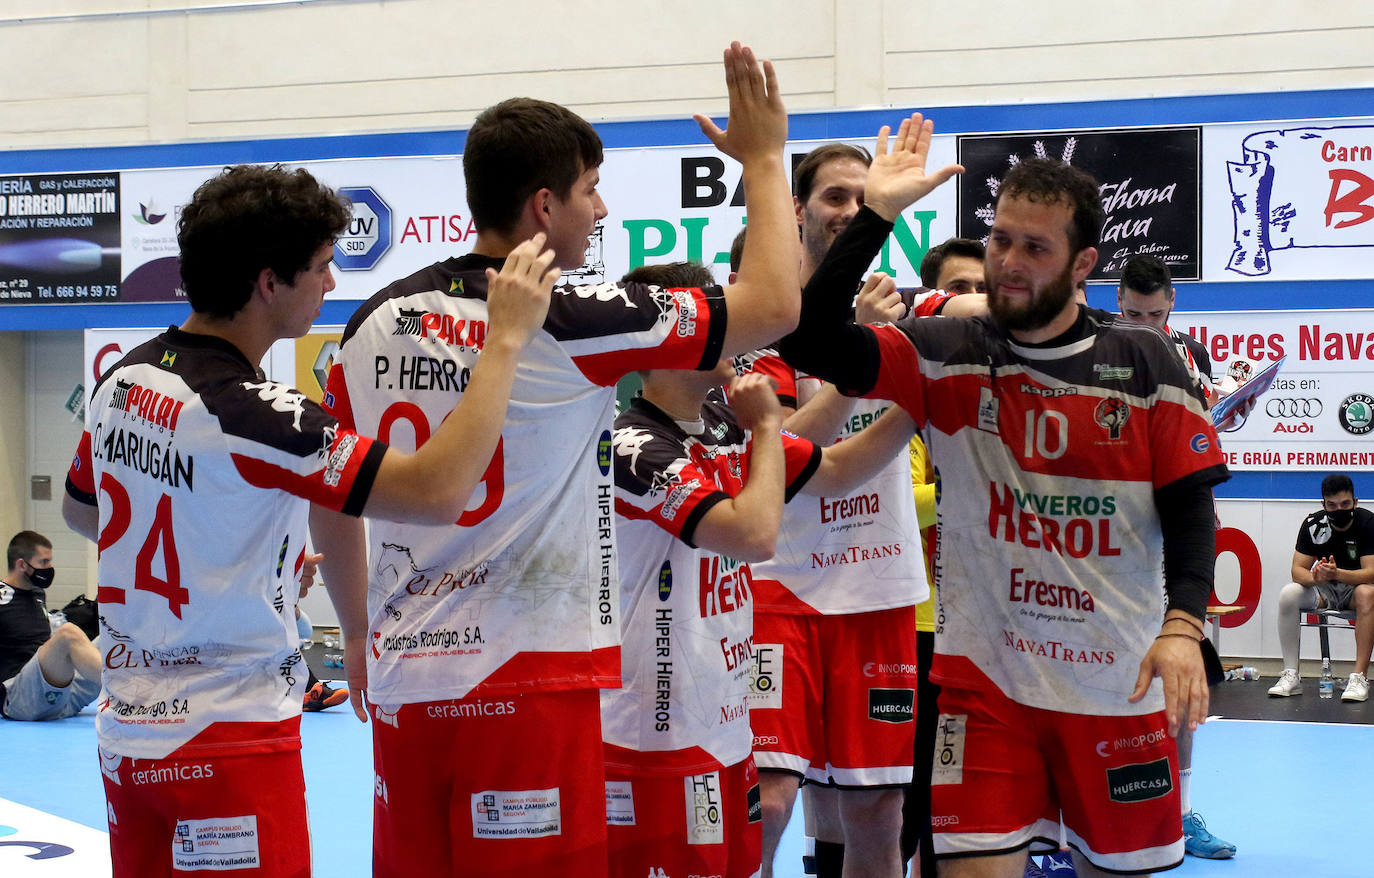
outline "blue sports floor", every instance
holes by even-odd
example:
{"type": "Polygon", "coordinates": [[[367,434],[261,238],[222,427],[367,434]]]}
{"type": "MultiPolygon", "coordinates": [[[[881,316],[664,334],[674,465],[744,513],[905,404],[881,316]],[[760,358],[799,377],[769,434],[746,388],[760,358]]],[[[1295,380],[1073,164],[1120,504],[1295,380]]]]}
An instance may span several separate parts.
{"type": "MultiPolygon", "coordinates": [[[[1374,848],[1369,844],[1368,821],[1374,813],[1374,780],[1366,767],[1374,746],[1374,725],[1217,719],[1197,733],[1194,759],[1193,804],[1218,835],[1238,845],[1239,855],[1232,861],[1187,860],[1174,876],[1281,876],[1290,878],[1355,878],[1374,875],[1374,848]]],[[[49,723],[0,722],[0,878],[98,877],[109,875],[108,854],[104,849],[106,820],[95,746],[92,708],[75,718],[49,723]]],[[[324,878],[367,876],[370,862],[371,753],[369,731],[344,708],[303,717],[304,760],[317,876],[324,878]]],[[[779,878],[801,876],[800,807],[777,859],[779,878]]]]}

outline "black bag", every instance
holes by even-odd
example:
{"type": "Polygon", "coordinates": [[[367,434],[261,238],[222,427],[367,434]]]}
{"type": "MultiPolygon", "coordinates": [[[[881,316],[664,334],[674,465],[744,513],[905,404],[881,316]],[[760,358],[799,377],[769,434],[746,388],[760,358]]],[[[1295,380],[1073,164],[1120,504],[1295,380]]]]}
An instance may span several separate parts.
{"type": "Polygon", "coordinates": [[[67,603],[62,609],[68,621],[78,626],[86,635],[89,639],[94,640],[100,632],[98,610],[98,603],[88,598],[84,595],[80,595],[67,603]]]}

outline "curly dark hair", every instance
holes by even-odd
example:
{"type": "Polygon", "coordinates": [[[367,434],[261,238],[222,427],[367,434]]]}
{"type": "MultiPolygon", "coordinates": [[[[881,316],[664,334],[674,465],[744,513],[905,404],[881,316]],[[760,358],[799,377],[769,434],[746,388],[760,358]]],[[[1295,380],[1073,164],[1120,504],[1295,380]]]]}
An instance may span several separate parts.
{"type": "Polygon", "coordinates": [[[255,282],[265,267],[290,284],[305,269],[321,246],[332,242],[348,225],[352,205],[303,169],[292,171],[279,165],[232,165],[201,185],[181,214],[177,233],[182,283],[194,312],[230,319],[248,303],[255,282]]]}
{"type": "Polygon", "coordinates": [[[715,286],[717,282],[709,269],[700,263],[687,261],[640,266],[627,273],[621,280],[626,283],[642,283],[667,288],[703,288],[715,286]]]}
{"type": "Polygon", "coordinates": [[[517,226],[525,200],[544,187],[565,200],[580,175],[590,168],[598,168],[604,159],[601,139],[593,127],[578,115],[558,104],[524,97],[509,99],[483,110],[469,131],[462,151],[467,203],[478,231],[510,232],[517,226]]]}
{"type": "Polygon", "coordinates": [[[1098,245],[1105,216],[1101,202],[1099,184],[1091,175],[1070,165],[1052,159],[1033,158],[1018,161],[1001,182],[998,195],[999,199],[1010,196],[1044,204],[1065,203],[1073,209],[1071,222],[1067,230],[1071,252],[1076,253],[1080,250],[1098,245]]]}

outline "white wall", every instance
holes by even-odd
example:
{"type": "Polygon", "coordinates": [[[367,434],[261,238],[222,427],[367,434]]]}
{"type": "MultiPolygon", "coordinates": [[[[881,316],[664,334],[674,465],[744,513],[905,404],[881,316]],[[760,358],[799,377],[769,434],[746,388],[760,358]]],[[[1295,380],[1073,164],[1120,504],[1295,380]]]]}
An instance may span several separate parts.
{"type": "Polygon", "coordinates": [[[923,106],[1349,87],[1374,83],[1374,4],[1158,0],[1064,0],[1022,5],[980,0],[753,0],[700,0],[691,4],[626,0],[517,0],[486,4],[428,0],[9,0],[0,7],[0,57],[5,58],[5,88],[0,94],[0,147],[9,148],[109,145],[466,126],[481,108],[507,96],[526,94],[564,103],[588,118],[669,117],[722,109],[719,51],[732,38],[743,38],[776,61],[789,110],[889,104],[923,106]]]}
{"type": "MultiPolygon", "coordinates": [[[[1163,0],[1106,3],[1069,0],[1020,5],[980,0],[875,3],[858,0],[703,0],[689,5],[623,0],[509,1],[503,4],[456,3],[451,0],[8,0],[0,6],[0,56],[5,59],[4,89],[0,91],[0,149],[71,147],[465,127],[481,108],[510,95],[525,94],[562,102],[589,118],[675,117],[723,108],[719,50],[732,38],[741,37],[775,60],[790,111],[878,105],[929,106],[1355,87],[1374,84],[1374,5],[1163,0]]],[[[0,524],[5,534],[31,526],[54,539],[58,568],[53,604],[94,584],[94,549],[64,528],[59,517],[62,483],[80,428],[62,406],[82,376],[80,332],[0,333],[1,410],[6,416],[0,451],[0,524]],[[28,480],[33,473],[52,476],[54,501],[29,501],[28,480]]],[[[1252,655],[1276,652],[1268,603],[1231,636],[1226,651],[1252,655]]],[[[1287,547],[1264,559],[1266,593],[1286,567],[1287,547]]],[[[1224,559],[1218,570],[1220,595],[1235,589],[1236,574],[1224,559]]]]}
{"type": "Polygon", "coordinates": [[[65,477],[82,433],[82,423],[64,405],[82,379],[83,348],[80,330],[27,333],[27,413],[29,428],[27,470],[23,476],[21,508],[27,510],[23,526],[41,532],[53,542],[55,577],[48,598],[50,609],[58,609],[74,596],[88,591],[94,597],[95,554],[93,545],[67,529],[61,514],[61,500],[65,492],[65,477]],[[51,478],[52,500],[29,500],[29,477],[44,474],[51,478]]]}

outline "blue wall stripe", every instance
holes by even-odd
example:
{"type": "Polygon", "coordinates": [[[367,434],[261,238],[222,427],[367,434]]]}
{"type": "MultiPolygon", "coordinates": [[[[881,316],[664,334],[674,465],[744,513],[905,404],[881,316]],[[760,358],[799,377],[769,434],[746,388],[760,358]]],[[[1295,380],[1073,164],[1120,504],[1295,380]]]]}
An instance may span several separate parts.
{"type": "MultiPolygon", "coordinates": [[[[795,140],[869,138],[884,124],[894,124],[913,109],[929,110],[941,134],[1187,124],[1374,116],[1374,88],[1346,89],[1049,103],[842,110],[793,113],[790,117],[790,137],[795,140]]],[[[133,169],[279,161],[290,162],[327,159],[390,156],[451,155],[462,152],[467,129],[92,148],[44,149],[0,151],[0,174],[133,169]]],[[[595,124],[608,148],[706,143],[695,122],[687,119],[602,122],[595,124]]]]}

